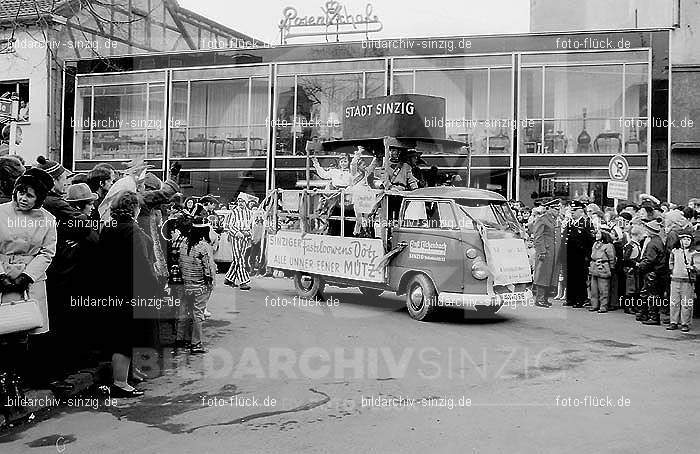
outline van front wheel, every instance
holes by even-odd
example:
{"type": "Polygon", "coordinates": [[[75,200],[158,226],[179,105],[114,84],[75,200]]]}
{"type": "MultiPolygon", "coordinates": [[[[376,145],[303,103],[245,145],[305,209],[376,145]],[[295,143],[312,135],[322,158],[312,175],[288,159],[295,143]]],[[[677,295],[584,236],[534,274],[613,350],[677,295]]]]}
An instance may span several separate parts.
{"type": "Polygon", "coordinates": [[[410,316],[419,321],[427,321],[434,317],[438,311],[437,300],[437,293],[434,286],[429,278],[422,274],[417,274],[411,278],[407,285],[406,298],[406,305],[410,316]]]}
{"type": "Polygon", "coordinates": [[[296,272],[294,275],[294,282],[295,288],[299,297],[307,299],[312,299],[316,298],[324,300],[323,291],[325,287],[325,282],[320,276],[301,272],[296,272]]]}

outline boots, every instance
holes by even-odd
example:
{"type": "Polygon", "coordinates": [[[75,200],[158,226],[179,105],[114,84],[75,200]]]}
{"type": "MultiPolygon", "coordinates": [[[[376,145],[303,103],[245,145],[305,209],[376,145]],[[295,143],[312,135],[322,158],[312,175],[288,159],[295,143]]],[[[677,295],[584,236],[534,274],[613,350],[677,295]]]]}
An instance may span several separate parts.
{"type": "Polygon", "coordinates": [[[535,306],[541,307],[545,307],[547,308],[551,306],[547,299],[549,292],[549,287],[536,285],[532,287],[536,291],[535,298],[535,306]]]}

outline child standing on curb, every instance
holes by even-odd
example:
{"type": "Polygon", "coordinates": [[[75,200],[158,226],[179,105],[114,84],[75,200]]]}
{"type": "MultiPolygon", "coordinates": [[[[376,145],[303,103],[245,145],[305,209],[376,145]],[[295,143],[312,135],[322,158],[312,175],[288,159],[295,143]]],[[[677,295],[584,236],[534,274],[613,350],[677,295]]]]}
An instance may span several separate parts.
{"type": "Polygon", "coordinates": [[[596,241],[593,246],[591,254],[591,262],[589,268],[590,282],[589,287],[591,299],[591,305],[590,312],[607,313],[609,308],[610,282],[615,264],[616,257],[614,248],[609,231],[604,226],[600,226],[596,233],[596,241]]]}
{"type": "Polygon", "coordinates": [[[700,255],[691,249],[691,244],[693,240],[693,232],[689,230],[683,230],[679,234],[680,247],[674,248],[671,252],[669,259],[669,267],[671,271],[670,302],[670,324],[666,330],[676,330],[681,325],[681,332],[687,333],[691,322],[694,298],[694,285],[697,274],[700,269],[700,255]]]}
{"type": "MultiPolygon", "coordinates": [[[[205,319],[205,310],[215,284],[216,272],[216,266],[213,259],[212,249],[209,243],[209,232],[210,226],[201,218],[196,217],[189,231],[187,241],[183,242],[180,248],[179,262],[185,287],[185,300],[180,313],[192,310],[192,328],[190,354],[196,354],[206,353],[203,343],[202,325],[205,319]]],[[[185,329],[186,324],[178,324],[177,340],[182,342],[186,337],[185,329]]]]}

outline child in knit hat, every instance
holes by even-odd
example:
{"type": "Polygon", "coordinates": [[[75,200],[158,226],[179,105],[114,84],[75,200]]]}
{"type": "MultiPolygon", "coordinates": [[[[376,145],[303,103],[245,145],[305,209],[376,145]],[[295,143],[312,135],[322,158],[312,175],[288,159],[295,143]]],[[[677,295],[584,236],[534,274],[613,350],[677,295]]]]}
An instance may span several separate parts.
{"type": "Polygon", "coordinates": [[[692,319],[694,296],[694,285],[697,274],[700,269],[700,254],[692,249],[693,233],[687,229],[679,233],[679,247],[672,249],[669,259],[669,267],[671,271],[670,304],[670,313],[671,319],[667,330],[677,330],[680,323],[682,332],[687,333],[692,319]]]}

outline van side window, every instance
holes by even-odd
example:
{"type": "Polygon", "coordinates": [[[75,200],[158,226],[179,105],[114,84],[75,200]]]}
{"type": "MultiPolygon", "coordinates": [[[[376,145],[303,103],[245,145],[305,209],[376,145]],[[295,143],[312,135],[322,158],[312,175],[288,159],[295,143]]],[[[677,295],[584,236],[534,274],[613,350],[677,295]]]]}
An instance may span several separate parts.
{"type": "Polygon", "coordinates": [[[426,202],[422,201],[408,201],[405,206],[402,223],[401,224],[402,227],[411,228],[426,228],[428,225],[428,216],[426,210],[426,202]]]}
{"type": "Polygon", "coordinates": [[[457,228],[457,223],[453,209],[451,203],[447,202],[438,202],[439,222],[439,228],[444,229],[453,229],[457,228]]]}
{"type": "Polygon", "coordinates": [[[450,202],[442,201],[408,201],[405,206],[404,215],[401,227],[412,228],[451,229],[457,228],[457,222],[450,202]]]}

